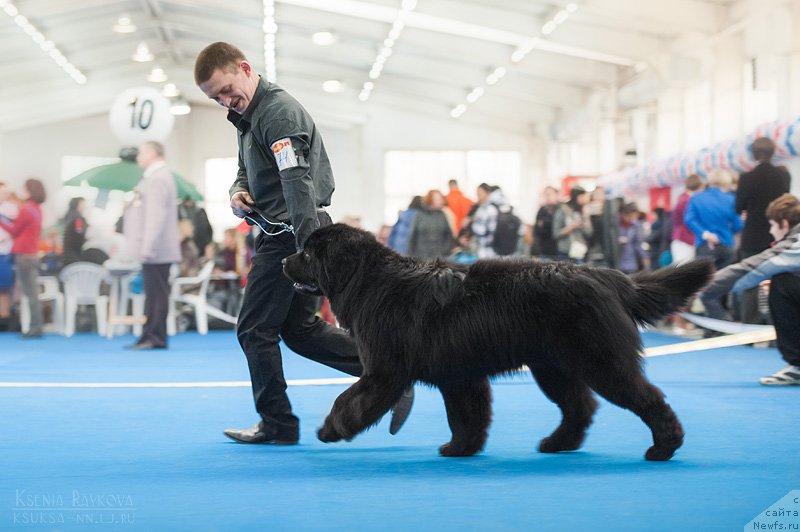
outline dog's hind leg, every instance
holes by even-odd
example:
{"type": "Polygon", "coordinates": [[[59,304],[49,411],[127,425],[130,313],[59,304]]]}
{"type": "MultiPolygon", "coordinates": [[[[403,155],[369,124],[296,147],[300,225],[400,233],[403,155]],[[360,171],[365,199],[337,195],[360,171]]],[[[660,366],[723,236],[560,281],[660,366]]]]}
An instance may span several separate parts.
{"type": "Polygon", "coordinates": [[[582,377],[589,386],[609,401],[623,408],[630,410],[642,419],[651,430],[655,444],[646,451],[645,458],[652,461],[664,461],[670,459],[683,442],[684,432],[680,422],[671,407],[666,403],[663,392],[647,380],[639,364],[638,354],[631,355],[629,364],[624,364],[622,357],[612,357],[615,363],[592,368],[586,367],[582,377]]]}
{"type": "Polygon", "coordinates": [[[541,441],[539,447],[539,451],[545,453],[553,453],[561,451],[571,451],[580,448],[585,438],[586,430],[592,422],[592,418],[597,406],[597,402],[592,395],[590,388],[580,380],[551,365],[533,363],[529,365],[532,373],[538,384],[547,397],[559,407],[562,413],[562,419],[561,423],[552,434],[541,441]]]}
{"type": "Polygon", "coordinates": [[[324,442],[334,442],[342,439],[349,440],[372,425],[378,422],[399,399],[405,389],[410,383],[394,380],[390,377],[378,375],[363,375],[360,379],[337,398],[331,411],[317,434],[319,439],[324,442]]]}
{"type": "Polygon", "coordinates": [[[471,456],[482,450],[487,438],[487,430],[491,420],[491,389],[487,378],[479,381],[464,383],[443,385],[439,386],[444,399],[448,421],[452,434],[451,441],[441,446],[439,451],[442,456],[452,457],[461,456],[471,456]]]}

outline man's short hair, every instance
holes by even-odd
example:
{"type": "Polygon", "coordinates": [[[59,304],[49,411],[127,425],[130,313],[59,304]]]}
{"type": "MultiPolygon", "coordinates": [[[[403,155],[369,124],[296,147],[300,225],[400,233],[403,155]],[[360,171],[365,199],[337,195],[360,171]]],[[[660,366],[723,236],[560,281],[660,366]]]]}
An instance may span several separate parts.
{"type": "Polygon", "coordinates": [[[163,158],[165,155],[165,149],[163,144],[159,142],[155,141],[147,141],[142,144],[144,144],[151,148],[157,156],[163,158]]]}
{"type": "Polygon", "coordinates": [[[450,179],[448,182],[448,186],[452,187],[455,186],[457,187],[458,185],[457,181],[454,179],[450,179]]]}
{"type": "Polygon", "coordinates": [[[800,223],[800,199],[789,193],[785,193],[772,201],[768,206],[766,210],[766,215],[767,219],[772,220],[780,224],[784,220],[788,221],[790,228],[800,223]]]}
{"type": "Polygon", "coordinates": [[[760,162],[766,162],[770,161],[775,151],[775,145],[773,141],[766,137],[761,137],[754,140],[750,147],[750,149],[755,159],[760,162]]]}
{"type": "Polygon", "coordinates": [[[698,190],[702,188],[704,184],[702,178],[695,174],[690,174],[686,179],[685,184],[685,188],[690,191],[694,191],[698,190]]]}
{"type": "Polygon", "coordinates": [[[198,55],[195,62],[194,73],[195,83],[199,85],[209,80],[216,70],[235,70],[239,63],[246,60],[246,57],[240,49],[228,43],[222,42],[215,42],[204,48],[198,55]]]}

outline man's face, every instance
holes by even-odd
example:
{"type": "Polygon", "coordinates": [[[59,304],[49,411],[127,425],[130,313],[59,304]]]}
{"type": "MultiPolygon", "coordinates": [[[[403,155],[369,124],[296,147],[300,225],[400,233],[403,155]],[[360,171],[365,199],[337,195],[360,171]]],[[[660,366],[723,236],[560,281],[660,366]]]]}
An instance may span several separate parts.
{"type": "Polygon", "coordinates": [[[242,61],[236,67],[223,70],[216,69],[210,78],[198,86],[202,92],[225,108],[232,110],[241,115],[246,111],[252,100],[255,91],[257,78],[247,61],[242,61]]]}
{"type": "Polygon", "coordinates": [[[155,152],[149,144],[142,144],[139,148],[136,158],[137,164],[142,168],[146,169],[153,161],[155,157],[155,152]]]}
{"type": "Polygon", "coordinates": [[[779,223],[774,220],[769,221],[770,226],[769,230],[775,241],[779,241],[784,238],[790,229],[788,220],[783,220],[779,223]]]}

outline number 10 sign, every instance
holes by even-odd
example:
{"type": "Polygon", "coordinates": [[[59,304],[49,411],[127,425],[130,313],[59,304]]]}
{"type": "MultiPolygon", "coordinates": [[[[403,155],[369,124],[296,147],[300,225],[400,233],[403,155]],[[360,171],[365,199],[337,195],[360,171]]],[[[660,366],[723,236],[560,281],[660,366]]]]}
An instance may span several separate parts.
{"type": "Polygon", "coordinates": [[[135,87],[126,90],[116,97],[112,105],[109,116],[110,127],[114,135],[125,145],[137,145],[149,140],[158,141],[163,141],[170,135],[174,122],[174,117],[169,110],[171,102],[157,90],[150,87],[135,87]]]}

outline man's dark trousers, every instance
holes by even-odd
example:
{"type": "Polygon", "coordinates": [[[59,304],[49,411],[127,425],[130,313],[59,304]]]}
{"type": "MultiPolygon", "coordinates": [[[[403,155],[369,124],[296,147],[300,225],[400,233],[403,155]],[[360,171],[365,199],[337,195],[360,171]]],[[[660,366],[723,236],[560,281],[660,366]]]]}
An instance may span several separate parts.
{"type": "Polygon", "coordinates": [[[145,296],[145,305],[144,310],[146,318],[146,322],[143,327],[143,332],[137,343],[144,343],[148,342],[160,347],[167,345],[167,319],[169,304],[170,287],[169,282],[169,275],[171,263],[161,264],[142,264],[142,270],[143,284],[145,296]]]}
{"type": "Polygon", "coordinates": [[[778,348],[785,361],[790,364],[800,367],[800,277],[791,273],[782,273],[775,276],[771,279],[769,294],[769,308],[776,331],[778,348]]]}
{"type": "MultiPolygon", "coordinates": [[[[256,409],[266,423],[275,426],[278,431],[297,431],[299,419],[293,415],[287,394],[279,342],[281,337],[288,347],[302,356],[354,376],[361,375],[362,369],[355,343],[345,331],[322,321],[316,316],[320,298],[298,293],[282,271],[282,260],[296,252],[294,234],[284,233],[276,236],[259,235],[256,240],[256,253],[253,258],[237,326],[237,337],[248,361],[256,409]]],[[[323,213],[320,217],[330,224],[330,219],[323,213]]]]}

